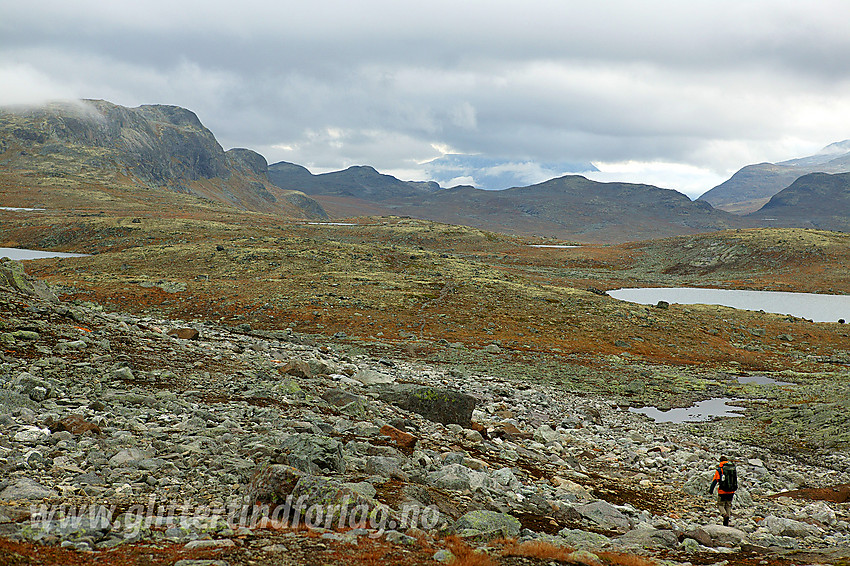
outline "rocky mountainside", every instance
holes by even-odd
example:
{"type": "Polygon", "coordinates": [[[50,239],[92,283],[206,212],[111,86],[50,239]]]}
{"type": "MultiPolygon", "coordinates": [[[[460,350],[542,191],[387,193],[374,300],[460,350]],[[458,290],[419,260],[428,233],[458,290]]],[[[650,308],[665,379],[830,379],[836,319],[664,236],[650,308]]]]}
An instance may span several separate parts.
{"type": "Polygon", "coordinates": [[[13,184],[22,178],[37,179],[42,184],[85,190],[94,186],[113,186],[158,188],[196,196],[253,211],[273,212],[302,217],[326,217],[321,207],[302,193],[281,190],[269,181],[267,163],[262,156],[248,149],[223,150],[213,135],[191,111],[176,106],[152,105],[128,108],[99,100],[83,100],[27,109],[9,108],[0,109],[0,172],[6,184],[13,184]]]}
{"type": "Polygon", "coordinates": [[[749,165],[736,172],[730,179],[703,194],[699,199],[709,203],[717,208],[740,214],[744,214],[756,211],[778,192],[792,184],[797,179],[812,172],[841,173],[850,171],[850,139],[829,145],[815,155],[776,163],[765,163],[749,165]]]}
{"type": "MultiPolygon", "coordinates": [[[[551,564],[649,564],[631,554],[663,560],[665,564],[716,563],[718,557],[731,564],[844,563],[850,556],[850,462],[842,443],[828,456],[804,461],[790,454],[751,445],[725,428],[746,417],[700,424],[657,423],[599,396],[571,393],[559,385],[497,377],[486,372],[467,375],[447,367],[363,355],[286,330],[254,331],[248,323],[235,327],[105,312],[97,304],[70,304],[32,296],[28,278],[15,273],[0,287],[0,468],[0,557],[4,564],[252,564],[309,563],[334,564],[372,563],[377,554],[386,564],[551,564]],[[739,479],[731,527],[720,526],[708,486],[721,453],[737,462],[739,479]],[[122,559],[135,549],[145,552],[135,560],[122,559]]],[[[848,413],[839,408],[824,421],[844,432],[848,413]]],[[[6,261],[0,268],[13,273],[20,268],[6,261]]]]}
{"type": "Polygon", "coordinates": [[[773,196],[762,208],[747,216],[758,220],[767,225],[785,227],[789,226],[813,228],[846,232],[850,230],[850,173],[833,174],[823,173],[813,173],[799,178],[790,186],[773,196]]]}
{"type": "Polygon", "coordinates": [[[437,183],[429,182],[402,181],[392,176],[380,173],[371,166],[354,166],[344,170],[314,175],[302,166],[286,162],[279,162],[269,166],[269,177],[277,186],[285,189],[302,191],[308,194],[357,198],[372,201],[384,201],[389,199],[415,197],[437,191],[441,188],[437,183]]]}

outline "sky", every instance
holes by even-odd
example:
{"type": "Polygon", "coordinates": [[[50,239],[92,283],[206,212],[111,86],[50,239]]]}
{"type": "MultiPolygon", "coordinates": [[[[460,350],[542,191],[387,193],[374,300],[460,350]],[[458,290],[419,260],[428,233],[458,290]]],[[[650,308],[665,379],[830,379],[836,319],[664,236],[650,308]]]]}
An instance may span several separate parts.
{"type": "Polygon", "coordinates": [[[530,179],[553,163],[586,162],[600,170],[586,175],[597,180],[642,182],[679,190],[694,197],[720,183],[744,165],[810,155],[831,142],[850,138],[850,3],[845,0],[701,0],[482,1],[332,0],[291,1],[29,0],[0,6],[0,106],[72,98],[97,98],[128,106],[157,103],[179,105],[193,110],[226,149],[245,146],[263,154],[269,162],[294,161],[318,173],[364,164],[406,180],[429,180],[429,161],[447,154],[470,155],[511,165],[530,179]]]}

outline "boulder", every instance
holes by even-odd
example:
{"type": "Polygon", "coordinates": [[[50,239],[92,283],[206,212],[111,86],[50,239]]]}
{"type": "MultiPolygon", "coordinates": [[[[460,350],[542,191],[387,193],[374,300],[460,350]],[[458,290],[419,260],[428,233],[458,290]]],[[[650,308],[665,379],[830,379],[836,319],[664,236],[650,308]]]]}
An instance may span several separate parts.
{"type": "Polygon", "coordinates": [[[814,525],[791,519],[769,515],[763,520],[763,525],[771,534],[779,536],[785,536],[795,538],[802,538],[808,536],[817,536],[822,535],[823,531],[814,525]]]}
{"type": "Polygon", "coordinates": [[[197,329],[191,328],[176,328],[168,331],[167,335],[181,339],[192,340],[198,340],[200,337],[200,333],[197,329]]]}
{"type": "Polygon", "coordinates": [[[439,469],[429,474],[426,480],[428,484],[441,489],[456,491],[463,491],[471,489],[470,470],[464,466],[459,464],[450,464],[439,469]]]}
{"type": "Polygon", "coordinates": [[[514,538],[518,536],[522,527],[519,520],[509,514],[483,510],[477,510],[466,513],[455,522],[455,529],[459,535],[465,538],[473,538],[477,540],[490,540],[498,538],[514,538]]]}
{"type": "Polygon", "coordinates": [[[69,541],[90,541],[96,543],[106,539],[112,529],[111,517],[107,508],[92,508],[91,512],[82,514],[78,516],[70,516],[57,520],[35,521],[25,528],[22,534],[31,540],[38,541],[47,536],[53,535],[59,538],[62,542],[69,541]]]}
{"type": "Polygon", "coordinates": [[[302,433],[291,436],[283,441],[280,448],[284,455],[286,463],[306,473],[312,474],[337,473],[345,472],[346,467],[343,457],[342,444],[330,437],[306,433],[302,433]]]}
{"type": "Polygon", "coordinates": [[[377,371],[366,369],[362,369],[353,375],[353,379],[364,385],[374,385],[389,384],[394,381],[393,377],[377,371]]]}
{"type": "Polygon", "coordinates": [[[832,526],[837,524],[838,520],[835,512],[825,501],[818,501],[807,506],[799,512],[799,518],[805,518],[812,519],[822,524],[832,526]]]}
{"type": "Polygon", "coordinates": [[[0,286],[8,287],[20,293],[34,296],[53,303],[59,302],[56,296],[44,282],[30,277],[26,274],[21,263],[7,258],[0,258],[0,286]]]}
{"type": "Polygon", "coordinates": [[[675,548],[678,544],[678,536],[674,531],[670,530],[650,528],[641,528],[630,531],[616,539],[617,544],[624,547],[648,549],[675,548]]]}
{"type": "Polygon", "coordinates": [[[290,466],[275,464],[268,464],[257,470],[253,475],[248,486],[248,497],[250,502],[277,504],[283,503],[292,492],[295,486],[304,474],[299,470],[290,466]]]}
{"type": "Polygon", "coordinates": [[[299,359],[292,359],[280,368],[280,372],[286,375],[290,375],[294,377],[308,379],[313,377],[313,374],[308,363],[299,359]]]}
{"type": "Polygon", "coordinates": [[[382,477],[399,479],[405,481],[409,480],[408,475],[401,469],[401,460],[397,458],[380,456],[369,456],[366,460],[365,470],[367,474],[382,476],[382,477]]]}
{"type": "Polygon", "coordinates": [[[563,540],[564,546],[580,549],[588,549],[597,550],[611,545],[611,540],[603,535],[579,529],[570,529],[566,528],[558,532],[558,537],[563,540]]]}
{"type": "Polygon", "coordinates": [[[417,438],[413,435],[402,431],[390,425],[383,425],[380,430],[380,434],[390,438],[392,442],[402,449],[412,450],[416,446],[417,438]]]}
{"type": "Polygon", "coordinates": [[[81,435],[89,432],[94,435],[101,435],[102,431],[99,426],[86,420],[82,415],[73,414],[65,417],[53,424],[50,428],[53,433],[67,431],[75,435],[81,435]]]}
{"type": "Polygon", "coordinates": [[[22,395],[28,396],[32,401],[40,402],[49,397],[52,393],[52,387],[46,381],[27,372],[22,372],[16,376],[12,382],[12,390],[22,395]]]}
{"type": "Polygon", "coordinates": [[[466,427],[470,426],[473,411],[476,405],[475,398],[460,392],[448,389],[418,386],[409,384],[398,384],[400,385],[384,386],[379,393],[380,398],[405,410],[417,413],[428,419],[445,425],[456,424],[466,427]]]}
{"type": "Polygon", "coordinates": [[[40,499],[54,497],[58,495],[55,491],[29,478],[24,477],[18,479],[0,492],[0,499],[5,500],[34,499],[40,499]]]}
{"type": "Polygon", "coordinates": [[[50,433],[49,429],[28,425],[14,435],[13,440],[24,444],[33,445],[43,442],[49,437],[50,433]]]}
{"type": "Polygon", "coordinates": [[[731,527],[719,525],[706,525],[701,528],[704,533],[710,537],[710,544],[703,546],[720,547],[734,547],[740,545],[741,541],[746,537],[746,533],[738,529],[731,527]]]}
{"type": "Polygon", "coordinates": [[[304,520],[308,526],[343,527],[369,526],[373,528],[384,527],[393,521],[398,524],[398,518],[388,507],[373,499],[366,497],[335,480],[329,478],[306,475],[299,479],[291,494],[293,513],[292,517],[297,521],[304,520]]]}
{"type": "Polygon", "coordinates": [[[138,467],[139,463],[152,457],[154,455],[149,451],[133,447],[121,450],[111,457],[108,462],[110,467],[138,467]]]}
{"type": "Polygon", "coordinates": [[[630,521],[625,515],[611,504],[601,500],[598,500],[587,504],[578,506],[575,509],[586,519],[603,529],[626,533],[630,528],[630,521]]]}

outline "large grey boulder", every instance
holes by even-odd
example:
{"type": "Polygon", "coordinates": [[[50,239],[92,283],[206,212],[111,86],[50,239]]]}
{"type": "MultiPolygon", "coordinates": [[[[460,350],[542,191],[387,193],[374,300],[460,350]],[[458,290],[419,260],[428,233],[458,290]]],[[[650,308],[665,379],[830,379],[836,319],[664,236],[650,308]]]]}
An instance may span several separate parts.
{"type": "Polygon", "coordinates": [[[771,534],[779,536],[785,536],[795,538],[803,538],[807,536],[818,536],[823,534],[823,531],[814,525],[791,519],[769,515],[764,520],[762,526],[766,528],[771,534]]]}
{"type": "Polygon", "coordinates": [[[22,395],[25,395],[34,401],[39,402],[43,401],[52,395],[52,386],[46,381],[27,372],[20,372],[12,382],[12,390],[22,395]]]}
{"type": "Polygon", "coordinates": [[[630,529],[631,525],[629,518],[611,504],[601,500],[598,500],[593,502],[575,507],[581,516],[603,529],[625,533],[630,529]]]}
{"type": "Polygon", "coordinates": [[[432,421],[444,424],[456,424],[466,427],[470,426],[472,414],[476,404],[475,398],[455,390],[431,387],[425,387],[408,384],[384,385],[379,391],[380,398],[405,410],[417,413],[432,421]]]}
{"type": "Polygon", "coordinates": [[[140,448],[133,447],[121,450],[111,457],[108,462],[111,467],[138,467],[141,462],[149,459],[153,456],[152,452],[140,448]]]}
{"type": "Polygon", "coordinates": [[[611,545],[611,540],[603,535],[579,529],[572,529],[566,528],[559,531],[558,536],[563,542],[564,546],[586,550],[596,550],[607,547],[611,545]]]}
{"type": "Polygon", "coordinates": [[[302,471],[310,474],[343,473],[346,468],[343,457],[342,444],[330,437],[305,433],[301,433],[289,437],[283,441],[280,447],[285,462],[302,471]]]}
{"type": "Polygon", "coordinates": [[[477,540],[489,540],[497,538],[510,538],[518,536],[522,528],[519,520],[509,514],[483,510],[477,510],[466,513],[455,522],[455,529],[459,535],[465,538],[473,538],[477,540]]]}
{"type": "Polygon", "coordinates": [[[705,546],[718,547],[735,547],[741,544],[742,540],[746,537],[746,533],[738,529],[731,527],[719,525],[707,525],[700,528],[710,539],[710,545],[705,546]]]}
{"type": "Polygon", "coordinates": [[[675,548],[678,544],[678,537],[676,533],[671,530],[648,528],[641,528],[630,531],[616,539],[616,543],[620,546],[628,548],[652,549],[671,548],[675,548]]]}
{"type": "Polygon", "coordinates": [[[58,496],[57,492],[29,478],[24,477],[18,479],[0,492],[0,500],[40,499],[58,496]]]}

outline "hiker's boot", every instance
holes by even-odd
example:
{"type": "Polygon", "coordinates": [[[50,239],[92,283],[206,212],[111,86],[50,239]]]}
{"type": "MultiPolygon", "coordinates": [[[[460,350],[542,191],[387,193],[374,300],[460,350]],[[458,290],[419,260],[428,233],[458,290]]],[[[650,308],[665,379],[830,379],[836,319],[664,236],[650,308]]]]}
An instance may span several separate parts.
{"type": "Polygon", "coordinates": [[[723,520],[723,525],[725,526],[729,526],[729,517],[724,517],[723,520]]]}

